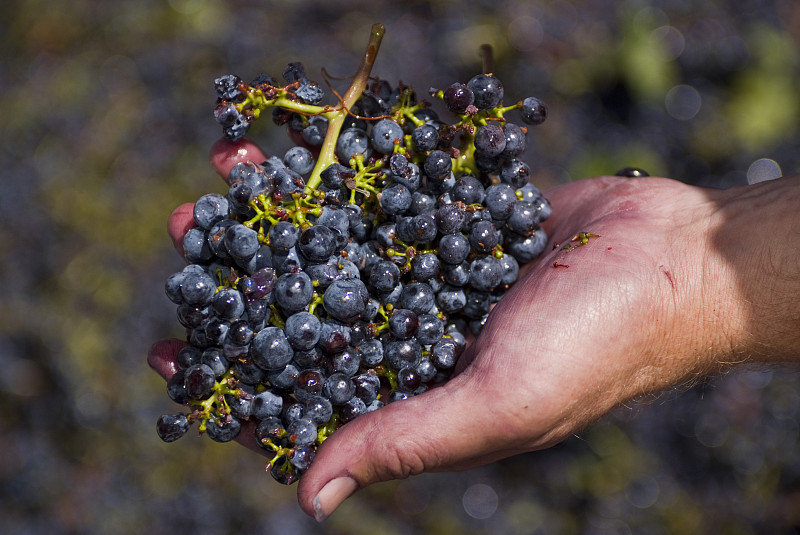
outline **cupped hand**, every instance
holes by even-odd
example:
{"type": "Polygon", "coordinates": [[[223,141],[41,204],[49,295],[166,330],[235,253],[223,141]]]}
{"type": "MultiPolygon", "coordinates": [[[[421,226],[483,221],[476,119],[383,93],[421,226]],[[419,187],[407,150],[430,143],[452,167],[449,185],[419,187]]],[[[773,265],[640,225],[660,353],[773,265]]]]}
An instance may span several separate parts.
{"type": "Polygon", "coordinates": [[[443,386],[359,418],[340,429],[321,446],[310,470],[302,477],[298,491],[301,508],[321,521],[352,493],[372,483],[426,472],[466,469],[516,454],[553,446],[623,402],[708,371],[727,342],[723,330],[708,333],[702,326],[710,304],[702,293],[711,221],[705,216],[715,211],[714,193],[667,179],[604,177],[566,184],[547,193],[554,212],[545,227],[550,237],[548,251],[531,266],[494,309],[480,335],[460,359],[457,376],[443,386]]]}
{"type": "MultiPolygon", "coordinates": [[[[722,296],[709,294],[708,263],[722,262],[713,254],[712,233],[716,220],[717,193],[668,179],[603,177],[565,184],[547,193],[554,215],[543,225],[551,240],[544,255],[526,268],[516,284],[497,305],[479,336],[460,359],[456,376],[443,386],[364,415],[342,427],[322,444],[310,469],[302,476],[297,493],[301,508],[321,521],[353,492],[373,483],[424,472],[464,469],[558,443],[623,402],[710,371],[728,343],[725,328],[707,329],[709,317],[724,325],[722,296]]],[[[239,161],[264,161],[264,155],[252,143],[220,141],[212,151],[212,163],[223,177],[239,161]]],[[[181,342],[166,341],[155,344],[148,357],[151,366],[167,379],[175,370],[174,359],[181,342]]],[[[168,229],[179,251],[183,235],[191,226],[191,205],[182,205],[171,215],[168,229]]]]}

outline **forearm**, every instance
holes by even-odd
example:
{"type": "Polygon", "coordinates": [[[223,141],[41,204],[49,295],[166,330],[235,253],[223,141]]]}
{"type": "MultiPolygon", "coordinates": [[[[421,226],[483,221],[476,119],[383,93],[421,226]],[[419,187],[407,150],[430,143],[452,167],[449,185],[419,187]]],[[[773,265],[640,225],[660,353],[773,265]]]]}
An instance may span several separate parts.
{"type": "MultiPolygon", "coordinates": [[[[716,215],[720,221],[708,237],[717,262],[713,264],[729,276],[718,277],[712,272],[706,271],[706,280],[718,279],[715,284],[707,284],[718,292],[727,292],[731,309],[728,314],[731,347],[730,362],[747,360],[771,362],[800,360],[800,181],[796,176],[739,188],[735,188],[719,193],[719,209],[716,215]]],[[[712,318],[717,311],[706,310],[706,315],[712,318]]]]}

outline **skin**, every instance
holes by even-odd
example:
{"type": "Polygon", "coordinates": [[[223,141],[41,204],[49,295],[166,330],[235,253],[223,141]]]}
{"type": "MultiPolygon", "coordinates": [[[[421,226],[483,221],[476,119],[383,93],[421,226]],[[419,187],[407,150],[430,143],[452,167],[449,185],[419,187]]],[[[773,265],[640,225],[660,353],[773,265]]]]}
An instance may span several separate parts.
{"type": "MultiPolygon", "coordinates": [[[[459,361],[457,376],[440,388],[358,418],[335,433],[320,448],[312,466],[299,482],[298,497],[302,509],[322,522],[354,491],[374,483],[425,472],[466,469],[513,455],[555,445],[619,405],[742,363],[797,360],[800,338],[796,327],[800,314],[800,264],[794,251],[800,236],[796,207],[800,205],[800,183],[794,177],[722,191],[698,188],[665,178],[600,177],[565,184],[546,193],[553,207],[553,217],[543,225],[551,241],[542,257],[526,267],[519,281],[496,306],[484,328],[459,361]],[[571,240],[583,231],[596,235],[585,242],[571,240]]],[[[216,144],[210,160],[223,177],[237,161],[263,161],[263,154],[250,142],[216,144]]],[[[165,341],[155,345],[147,360],[165,378],[175,372],[174,359],[181,342],[165,341]]],[[[169,231],[177,246],[191,223],[191,205],[182,205],[170,217],[169,231]]]]}

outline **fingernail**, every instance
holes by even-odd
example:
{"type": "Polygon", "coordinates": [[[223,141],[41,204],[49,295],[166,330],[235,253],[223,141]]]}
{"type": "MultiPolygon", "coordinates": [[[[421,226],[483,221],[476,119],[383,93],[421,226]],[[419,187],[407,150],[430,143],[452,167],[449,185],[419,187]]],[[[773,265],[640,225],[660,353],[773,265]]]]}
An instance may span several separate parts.
{"type": "Polygon", "coordinates": [[[325,521],[345,499],[352,495],[358,488],[357,482],[353,479],[349,477],[339,477],[328,482],[319,492],[313,500],[314,513],[315,519],[319,522],[325,521]]]}

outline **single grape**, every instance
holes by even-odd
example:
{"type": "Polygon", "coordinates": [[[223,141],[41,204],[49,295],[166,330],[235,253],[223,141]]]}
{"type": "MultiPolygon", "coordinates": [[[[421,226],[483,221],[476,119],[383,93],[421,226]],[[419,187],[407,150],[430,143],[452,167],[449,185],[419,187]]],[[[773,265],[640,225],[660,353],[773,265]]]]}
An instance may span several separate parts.
{"type": "Polygon", "coordinates": [[[444,92],[443,99],[448,109],[454,113],[463,114],[467,111],[468,106],[473,105],[475,101],[475,95],[471,89],[466,84],[460,83],[454,83],[447,88],[444,92]]]}
{"type": "Polygon", "coordinates": [[[354,391],[354,396],[360,399],[365,403],[368,404],[377,399],[381,385],[379,377],[374,373],[366,372],[353,377],[354,391]]]}
{"type": "Polygon", "coordinates": [[[403,138],[403,132],[401,127],[394,121],[387,118],[374,123],[371,132],[372,147],[378,152],[385,155],[392,154],[395,148],[395,144],[401,142],[403,138]]]}
{"type": "Polygon", "coordinates": [[[383,344],[377,339],[367,339],[358,344],[356,348],[359,353],[361,361],[366,365],[372,367],[376,366],[382,362],[384,355],[383,351],[384,349],[383,344]]]}
{"type": "Polygon", "coordinates": [[[279,221],[270,227],[268,234],[269,244],[273,252],[284,252],[295,246],[300,234],[299,229],[291,223],[284,221],[279,221]]]}
{"type": "Polygon", "coordinates": [[[323,394],[334,405],[342,405],[353,396],[355,387],[350,377],[344,373],[336,372],[331,375],[324,381],[323,394]]]}
{"type": "Polygon", "coordinates": [[[310,150],[304,147],[298,146],[291,147],[285,154],[283,161],[286,166],[287,167],[300,175],[306,175],[311,172],[315,164],[315,160],[310,150]]]}
{"type": "Polygon", "coordinates": [[[292,347],[296,350],[310,350],[315,347],[321,335],[321,322],[317,316],[305,311],[300,311],[288,317],[285,323],[284,330],[287,338],[292,347]]]}
{"type": "Polygon", "coordinates": [[[287,428],[286,431],[290,441],[297,446],[308,446],[314,443],[317,438],[317,429],[315,424],[309,419],[304,417],[293,421],[287,428]]]}
{"type": "Polygon", "coordinates": [[[312,300],[314,292],[314,288],[310,278],[305,272],[301,271],[285,273],[278,278],[276,283],[274,293],[276,301],[283,311],[289,314],[303,310],[312,300]]]}
{"type": "Polygon", "coordinates": [[[472,261],[470,268],[470,274],[469,281],[471,286],[480,291],[489,291],[497,286],[502,280],[504,271],[498,260],[493,256],[488,255],[479,257],[472,261]]]}
{"type": "Polygon", "coordinates": [[[292,359],[293,355],[293,351],[289,342],[285,335],[283,330],[276,327],[267,327],[257,333],[254,337],[251,344],[250,353],[253,359],[254,363],[264,370],[278,370],[284,368],[292,359]]]}
{"type": "Polygon", "coordinates": [[[441,237],[439,242],[438,251],[438,256],[441,261],[448,264],[459,264],[466,259],[470,251],[470,244],[468,239],[462,233],[453,233],[441,237]]]}
{"type": "Polygon", "coordinates": [[[473,249],[481,253],[487,254],[492,252],[499,242],[499,236],[494,224],[491,221],[481,220],[474,223],[470,230],[469,241],[473,249]]]}
{"type": "Polygon", "coordinates": [[[157,422],[157,435],[165,442],[172,442],[184,436],[190,427],[188,420],[185,414],[165,414],[160,416],[157,422]]]}
{"type": "Polygon", "coordinates": [[[344,279],[335,281],[326,289],[323,295],[323,304],[328,314],[337,319],[344,321],[352,321],[365,309],[369,296],[367,289],[363,282],[359,279],[344,279]]]}
{"type": "Polygon", "coordinates": [[[251,412],[254,417],[262,420],[271,417],[276,417],[280,415],[283,409],[283,398],[268,389],[253,396],[252,401],[252,407],[251,412]]]}
{"type": "Polygon", "coordinates": [[[418,328],[416,334],[417,341],[424,346],[434,344],[440,340],[444,334],[444,322],[436,316],[432,314],[422,314],[418,316],[418,328]]]}
{"type": "Polygon", "coordinates": [[[503,85],[499,79],[490,74],[479,74],[470,79],[466,85],[474,93],[474,105],[480,110],[485,110],[493,108],[500,104],[504,95],[503,85]]]}
{"type": "Polygon", "coordinates": [[[339,412],[342,423],[346,423],[367,412],[367,406],[364,401],[357,397],[352,397],[339,408],[339,412]]]}
{"type": "Polygon", "coordinates": [[[522,188],[529,181],[531,173],[530,167],[524,162],[515,158],[513,159],[509,159],[504,161],[500,168],[500,179],[511,186],[516,189],[522,188]]]}
{"type": "Polygon", "coordinates": [[[393,183],[384,188],[380,197],[380,203],[384,213],[392,215],[400,214],[406,211],[410,206],[412,201],[412,197],[411,193],[407,187],[399,183],[393,183]]]}
{"type": "Polygon", "coordinates": [[[464,261],[459,264],[452,264],[444,263],[441,268],[440,272],[442,278],[445,283],[452,286],[461,287],[468,284],[470,276],[470,264],[466,261],[464,261]]]}
{"type": "Polygon", "coordinates": [[[297,243],[298,248],[300,253],[311,262],[324,262],[333,254],[337,246],[336,237],[333,230],[327,226],[319,224],[310,227],[303,231],[297,243]]]}
{"type": "Polygon", "coordinates": [[[366,161],[371,154],[372,150],[368,134],[365,130],[358,128],[349,128],[342,131],[337,141],[336,153],[340,161],[345,162],[349,162],[353,157],[358,155],[363,156],[366,161]]]}
{"type": "Polygon", "coordinates": [[[239,434],[241,430],[241,421],[237,418],[232,417],[228,414],[227,418],[223,419],[211,416],[206,423],[206,432],[211,439],[217,442],[229,442],[235,439],[239,434]]]}
{"type": "Polygon", "coordinates": [[[505,135],[501,127],[494,123],[489,123],[478,130],[474,139],[476,154],[490,158],[500,156],[505,149],[506,143],[505,135]]]}
{"type": "Polygon", "coordinates": [[[426,314],[432,309],[435,303],[435,296],[433,290],[427,283],[421,282],[413,282],[404,286],[400,296],[400,304],[402,308],[408,309],[418,314],[426,314]]]}
{"type": "Polygon", "coordinates": [[[512,123],[506,123],[501,127],[505,136],[505,148],[501,156],[506,159],[519,157],[524,152],[527,146],[527,140],[526,135],[522,128],[516,124],[512,123]]]}
{"type": "Polygon", "coordinates": [[[426,152],[436,149],[439,142],[439,133],[437,128],[428,124],[424,124],[412,130],[411,138],[413,146],[417,151],[426,152]]]}
{"type": "Polygon", "coordinates": [[[485,191],[483,185],[474,176],[466,175],[457,179],[451,193],[453,201],[461,202],[467,205],[482,203],[485,196],[485,191]]]}
{"type": "Polygon", "coordinates": [[[430,180],[437,181],[445,180],[450,174],[452,170],[452,161],[449,155],[443,151],[439,150],[435,150],[430,152],[425,161],[423,166],[425,173],[430,180]]]}
{"type": "Polygon", "coordinates": [[[525,123],[531,125],[538,125],[544,122],[547,116],[547,109],[545,103],[536,97],[526,97],[522,103],[522,118],[525,123]]]}

